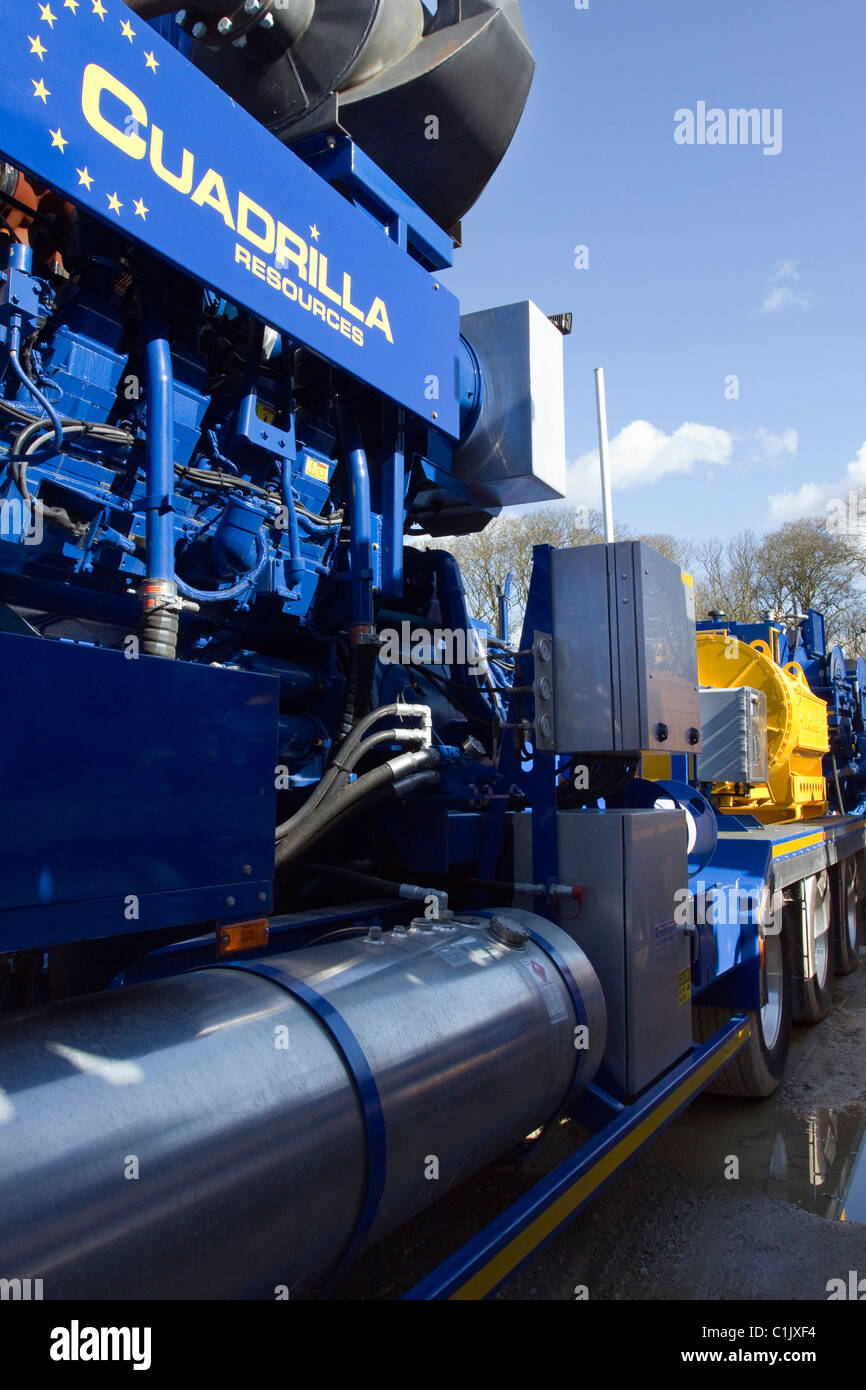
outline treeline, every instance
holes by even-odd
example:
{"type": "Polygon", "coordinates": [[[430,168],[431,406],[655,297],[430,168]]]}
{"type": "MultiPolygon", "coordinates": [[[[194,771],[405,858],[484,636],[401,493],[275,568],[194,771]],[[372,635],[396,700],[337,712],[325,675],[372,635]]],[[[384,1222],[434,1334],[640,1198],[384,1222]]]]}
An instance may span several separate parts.
{"type": "MultiPolygon", "coordinates": [[[[770,612],[791,627],[809,607],[825,613],[829,642],[838,642],[850,656],[866,651],[866,552],[857,534],[847,534],[832,527],[825,518],[815,517],[786,523],[762,534],[746,529],[727,540],[697,543],[666,533],[639,534],[617,526],[617,539],[642,539],[694,575],[698,617],[705,617],[715,609],[743,622],[758,621],[770,612]]],[[[496,624],[498,591],[512,573],[511,616],[514,629],[521,623],[531,574],[534,545],[570,546],[600,543],[604,537],[600,514],[561,503],[520,516],[504,515],[494,519],[481,533],[434,542],[455,554],[463,573],[471,611],[480,619],[496,624]]]]}

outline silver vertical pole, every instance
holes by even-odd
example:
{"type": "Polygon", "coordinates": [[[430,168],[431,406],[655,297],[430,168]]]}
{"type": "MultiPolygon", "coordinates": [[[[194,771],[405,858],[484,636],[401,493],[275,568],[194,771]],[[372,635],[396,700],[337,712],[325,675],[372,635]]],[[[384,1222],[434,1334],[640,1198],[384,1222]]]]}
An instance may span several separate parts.
{"type": "Polygon", "coordinates": [[[595,369],[599,446],[601,477],[603,518],[605,542],[610,543],[614,541],[614,532],[608,450],[608,435],[604,373],[604,369],[600,367],[595,369]]]}

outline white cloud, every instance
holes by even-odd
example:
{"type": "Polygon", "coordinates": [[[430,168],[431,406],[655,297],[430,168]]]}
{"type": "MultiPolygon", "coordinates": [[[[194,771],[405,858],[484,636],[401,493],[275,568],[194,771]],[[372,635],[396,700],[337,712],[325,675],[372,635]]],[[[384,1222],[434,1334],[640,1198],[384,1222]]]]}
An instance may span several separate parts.
{"type": "Polygon", "coordinates": [[[788,308],[799,307],[807,308],[814,304],[815,298],[812,292],[792,289],[790,282],[795,283],[799,281],[798,261],[792,257],[779,263],[768,279],[764,297],[761,307],[762,312],[769,313],[788,308]]]}
{"type": "Polygon", "coordinates": [[[792,280],[797,281],[800,277],[797,269],[798,261],[793,258],[788,258],[778,264],[775,270],[769,278],[769,283],[777,283],[783,280],[792,280]]]}
{"type": "Polygon", "coordinates": [[[810,292],[797,292],[786,286],[777,286],[768,290],[761,306],[761,311],[765,313],[775,312],[781,309],[796,307],[809,308],[814,304],[814,295],[810,292]]]}
{"type": "Polygon", "coordinates": [[[768,431],[761,427],[755,432],[756,450],[752,457],[752,461],[759,462],[775,462],[786,455],[795,456],[798,450],[799,440],[797,431],[790,428],[779,434],[768,431]]]}
{"type": "Polygon", "coordinates": [[[864,441],[842,478],[826,483],[806,482],[797,490],[772,494],[769,499],[770,520],[776,524],[824,513],[828,505],[834,498],[846,502],[848,492],[866,485],[866,441],[864,441]]]}
{"type": "MultiPolygon", "coordinates": [[[[612,485],[622,491],[656,482],[668,474],[689,474],[698,466],[727,465],[733,453],[734,437],[727,430],[691,422],[683,424],[670,435],[645,420],[634,420],[610,441],[609,453],[612,485]]],[[[582,500],[599,493],[599,460],[598,449],[582,454],[569,468],[569,495],[580,496],[582,500]]]]}

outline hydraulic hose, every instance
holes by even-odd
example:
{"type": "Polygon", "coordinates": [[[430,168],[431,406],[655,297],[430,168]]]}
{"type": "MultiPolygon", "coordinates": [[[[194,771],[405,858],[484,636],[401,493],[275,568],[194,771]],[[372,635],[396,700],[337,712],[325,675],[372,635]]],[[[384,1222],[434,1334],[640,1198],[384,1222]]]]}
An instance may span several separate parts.
{"type": "Polygon", "coordinates": [[[331,765],[310,797],[295,815],[276,830],[277,838],[282,838],[295,824],[299,824],[314,807],[331,794],[331,789],[345,771],[348,761],[363,742],[369,729],[384,718],[418,718],[422,720],[422,729],[425,742],[428,747],[432,733],[432,718],[430,708],[424,704],[419,706],[392,704],[373,711],[360,721],[339,746],[332,758],[331,765]]]}
{"type": "MultiPolygon", "coordinates": [[[[318,839],[351,812],[363,805],[368,805],[372,796],[391,795],[417,773],[433,773],[440,762],[440,754],[435,748],[400,755],[365,774],[333,797],[314,808],[300,826],[295,826],[289,834],[278,835],[275,858],[276,872],[281,871],[298,858],[318,839]]],[[[417,789],[418,783],[413,783],[411,789],[417,789]]]]}

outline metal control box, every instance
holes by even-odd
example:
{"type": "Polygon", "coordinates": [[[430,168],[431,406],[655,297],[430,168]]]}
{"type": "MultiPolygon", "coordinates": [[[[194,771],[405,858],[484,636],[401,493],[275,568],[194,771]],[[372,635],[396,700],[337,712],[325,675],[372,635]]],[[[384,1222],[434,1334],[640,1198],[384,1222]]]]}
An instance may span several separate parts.
{"type": "MultiPolygon", "coordinates": [[[[674,918],[688,884],[686,819],[683,811],[653,810],[562,811],[556,816],[560,881],[586,887],[585,905],[579,915],[569,922],[567,903],[557,921],[585,951],[599,977],[608,1009],[608,1039],[604,1062],[607,1083],[622,1096],[636,1096],[688,1051],[692,1044],[691,987],[691,950],[688,932],[674,918]]],[[[516,881],[532,882],[531,812],[512,815],[516,881]]],[[[530,907],[528,899],[518,905],[530,907]]]]}
{"type": "Polygon", "coordinates": [[[698,781],[710,783],[762,784],[768,780],[767,701],[765,692],[748,687],[739,687],[732,689],[700,689],[700,705],[703,741],[702,751],[696,761],[696,773],[698,781]]]}
{"type": "Polygon", "coordinates": [[[468,440],[454,455],[453,474],[459,480],[498,506],[530,503],[562,498],[566,489],[563,335],[534,303],[528,301],[462,316],[461,332],[471,345],[481,366],[483,385],[479,419],[468,440]]]}
{"type": "Polygon", "coordinates": [[[545,719],[539,719],[536,734],[539,749],[575,753],[639,752],[694,753],[701,747],[693,583],[681,568],[640,541],[550,551],[549,579],[552,614],[552,654],[549,673],[542,672],[536,660],[536,681],[550,696],[545,719]]]}

